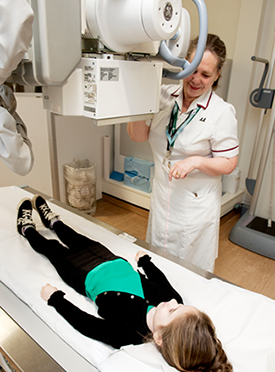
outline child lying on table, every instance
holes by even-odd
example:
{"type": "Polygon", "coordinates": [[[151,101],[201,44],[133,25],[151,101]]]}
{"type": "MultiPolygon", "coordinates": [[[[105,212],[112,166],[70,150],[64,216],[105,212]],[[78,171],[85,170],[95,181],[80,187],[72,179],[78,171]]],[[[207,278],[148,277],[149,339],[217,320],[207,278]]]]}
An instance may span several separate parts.
{"type": "Polygon", "coordinates": [[[123,258],[115,255],[103,245],[78,233],[61,221],[58,215],[52,211],[42,196],[36,195],[33,200],[26,198],[21,201],[18,207],[17,224],[17,231],[27,239],[33,249],[48,258],[62,279],[79,293],[88,297],[96,303],[100,318],[84,312],[64,298],[65,293],[47,283],[42,289],[41,296],[49,305],[54,307],[73,327],[86,336],[108,344],[116,348],[131,344],[137,345],[147,341],[154,341],[165,360],[173,367],[181,371],[194,371],[223,372],[232,371],[232,367],[228,360],[220,342],[216,335],[214,326],[210,318],[204,313],[192,306],[184,305],[181,297],[171,285],[163,273],[151,262],[151,258],[144,251],[139,251],[136,256],[137,265],[143,268],[146,276],[133,269],[132,265],[123,258]],[[55,232],[64,245],[54,239],[47,239],[37,231],[32,218],[33,206],[38,213],[44,226],[55,232]]]}

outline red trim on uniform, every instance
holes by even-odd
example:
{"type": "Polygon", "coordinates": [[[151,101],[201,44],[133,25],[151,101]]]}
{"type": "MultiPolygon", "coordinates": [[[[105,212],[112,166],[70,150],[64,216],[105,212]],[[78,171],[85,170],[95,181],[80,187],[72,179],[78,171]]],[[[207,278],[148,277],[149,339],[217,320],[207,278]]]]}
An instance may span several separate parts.
{"type": "MultiPolygon", "coordinates": [[[[211,90],[211,93],[208,100],[206,104],[206,106],[200,105],[202,104],[197,104],[197,106],[202,107],[200,108],[206,109],[209,105],[213,92],[211,90]]],[[[176,94],[181,87],[179,87],[175,92],[171,93],[171,96],[176,98],[179,97],[179,94],[176,94]]]]}
{"type": "Polygon", "coordinates": [[[206,106],[204,108],[204,106],[200,104],[196,105],[202,108],[205,109],[208,107],[208,106],[210,102],[212,95],[213,92],[211,90],[211,93],[207,102],[206,106]]]}
{"type": "Polygon", "coordinates": [[[239,145],[238,145],[233,148],[228,149],[224,150],[213,150],[211,151],[217,153],[222,152],[226,152],[231,151],[239,147],[239,145]]]}
{"type": "Polygon", "coordinates": [[[180,95],[175,93],[180,89],[182,88],[180,86],[175,92],[171,93],[171,96],[176,97],[176,98],[179,97],[179,96],[180,95]]]}

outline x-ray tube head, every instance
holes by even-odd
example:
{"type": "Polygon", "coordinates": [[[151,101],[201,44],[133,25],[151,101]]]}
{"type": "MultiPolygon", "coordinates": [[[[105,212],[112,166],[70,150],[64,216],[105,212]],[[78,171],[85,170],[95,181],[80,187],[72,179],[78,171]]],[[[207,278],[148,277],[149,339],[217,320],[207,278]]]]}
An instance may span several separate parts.
{"type": "Polygon", "coordinates": [[[9,78],[9,82],[25,85],[43,86],[43,98],[44,108],[56,114],[84,116],[89,117],[100,125],[107,125],[121,122],[151,119],[159,108],[159,98],[162,76],[179,80],[191,74],[199,63],[204,52],[207,33],[207,11],[203,0],[191,0],[197,5],[200,22],[200,33],[197,51],[191,64],[184,59],[190,41],[190,16],[182,6],[182,0],[29,0],[34,13],[33,38],[26,57],[9,78]],[[176,72],[163,70],[163,60],[175,67],[180,67],[183,71],[176,72]]]}
{"type": "Polygon", "coordinates": [[[125,0],[86,0],[86,20],[89,30],[94,38],[100,39],[103,44],[111,50],[120,53],[126,53],[132,51],[138,44],[155,41],[167,40],[175,35],[179,27],[181,19],[182,7],[181,0],[137,0],[133,1],[125,0]]]}

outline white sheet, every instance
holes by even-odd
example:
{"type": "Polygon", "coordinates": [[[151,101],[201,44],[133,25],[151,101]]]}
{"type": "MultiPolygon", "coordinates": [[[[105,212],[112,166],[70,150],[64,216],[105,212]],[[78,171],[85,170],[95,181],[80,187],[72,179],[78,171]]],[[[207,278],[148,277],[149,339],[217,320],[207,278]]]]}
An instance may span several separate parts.
{"type": "MultiPolygon", "coordinates": [[[[25,190],[13,186],[0,189],[0,279],[17,295],[62,338],[84,357],[103,372],[121,372],[136,371],[151,372],[160,371],[169,372],[174,370],[165,363],[153,345],[128,346],[118,351],[100,342],[87,338],[76,331],[52,308],[46,305],[40,297],[40,287],[48,282],[64,291],[72,302],[86,311],[96,314],[96,306],[89,300],[78,294],[64,283],[56,273],[47,259],[33,251],[26,240],[16,232],[16,223],[17,205],[22,198],[33,196],[25,190]]],[[[176,264],[149,252],[157,266],[165,272],[173,286],[181,293],[186,304],[191,304],[208,313],[216,326],[218,335],[236,372],[275,372],[275,301],[216,279],[207,280],[176,264]]],[[[125,257],[136,267],[134,257],[140,247],[62,208],[50,203],[53,209],[60,214],[63,220],[78,231],[104,244],[117,254],[125,257]]],[[[56,236],[43,227],[35,211],[34,218],[38,228],[45,236],[56,238],[56,236]]]]}

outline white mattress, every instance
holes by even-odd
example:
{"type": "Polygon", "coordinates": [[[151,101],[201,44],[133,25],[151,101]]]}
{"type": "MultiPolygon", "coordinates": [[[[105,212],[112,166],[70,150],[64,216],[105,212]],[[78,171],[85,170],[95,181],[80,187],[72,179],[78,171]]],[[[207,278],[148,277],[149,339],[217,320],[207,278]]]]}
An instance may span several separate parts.
{"type": "MultiPolygon", "coordinates": [[[[96,315],[96,307],[92,301],[78,294],[61,280],[47,259],[33,251],[26,240],[17,233],[16,226],[17,205],[22,198],[33,196],[25,190],[13,186],[0,189],[0,279],[4,283],[65,341],[93,365],[103,372],[126,372],[130,370],[134,372],[175,371],[167,365],[152,344],[125,347],[118,351],[100,342],[85,337],[71,327],[53,308],[48,306],[40,297],[40,290],[43,284],[49,283],[61,289],[65,292],[68,299],[86,311],[96,315]]],[[[186,304],[191,304],[208,313],[214,322],[219,337],[236,372],[275,372],[275,301],[263,296],[237,287],[216,279],[208,280],[168,260],[149,252],[155,264],[163,270],[172,284],[181,294],[186,304]]],[[[78,231],[102,243],[111,249],[116,254],[124,256],[136,268],[134,257],[140,247],[85,219],[53,204],[49,203],[56,212],[60,214],[64,222],[68,224],[78,231]]],[[[34,219],[40,232],[48,238],[57,238],[54,234],[43,227],[35,211],[34,219]]]]}

